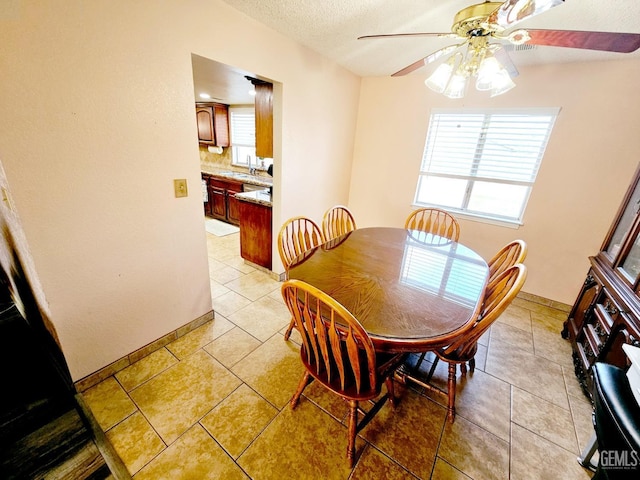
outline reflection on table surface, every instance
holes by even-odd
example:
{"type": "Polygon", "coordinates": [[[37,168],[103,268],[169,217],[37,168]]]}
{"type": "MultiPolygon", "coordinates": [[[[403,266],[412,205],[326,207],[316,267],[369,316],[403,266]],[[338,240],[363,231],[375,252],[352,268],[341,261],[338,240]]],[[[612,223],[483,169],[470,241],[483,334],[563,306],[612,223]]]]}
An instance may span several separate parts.
{"type": "Polygon", "coordinates": [[[390,350],[418,350],[446,343],[446,337],[473,319],[483,292],[488,272],[487,264],[477,253],[461,244],[438,236],[418,231],[395,228],[376,227],[359,229],[302,255],[298,264],[290,269],[288,277],[304,280],[331,295],[353,313],[363,325],[379,348],[390,350]]]}

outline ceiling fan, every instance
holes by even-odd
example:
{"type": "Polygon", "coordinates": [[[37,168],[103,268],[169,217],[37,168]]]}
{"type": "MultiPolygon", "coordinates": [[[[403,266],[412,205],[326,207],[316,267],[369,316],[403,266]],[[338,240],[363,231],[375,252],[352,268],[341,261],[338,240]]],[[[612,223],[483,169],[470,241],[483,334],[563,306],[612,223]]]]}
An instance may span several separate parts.
{"type": "Polygon", "coordinates": [[[561,4],[565,0],[508,0],[503,2],[487,1],[464,8],[455,15],[451,33],[408,33],[369,35],[362,36],[357,39],[412,37],[427,36],[462,39],[463,42],[442,48],[392,74],[398,76],[406,75],[447,55],[453,54],[446,63],[442,64],[426,82],[429,87],[452,98],[463,97],[468,77],[477,76],[476,88],[480,90],[491,90],[493,96],[503,93],[516,85],[510,79],[517,75],[517,70],[506,54],[503,44],[551,46],[628,53],[640,49],[640,34],[590,31],[519,29],[507,32],[513,26],[561,4]],[[456,52],[466,47],[466,53],[456,52]]]}

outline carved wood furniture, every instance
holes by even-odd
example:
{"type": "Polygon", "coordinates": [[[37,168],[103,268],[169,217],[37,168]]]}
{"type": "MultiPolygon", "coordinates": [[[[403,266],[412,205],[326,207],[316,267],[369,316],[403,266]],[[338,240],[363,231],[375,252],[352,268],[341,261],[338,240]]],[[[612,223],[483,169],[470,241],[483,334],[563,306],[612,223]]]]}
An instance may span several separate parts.
{"type": "Polygon", "coordinates": [[[345,234],[354,230],[357,228],[355,220],[352,214],[348,208],[341,205],[337,205],[326,211],[323,217],[322,226],[323,233],[325,240],[330,240],[345,234]]]}
{"type": "Polygon", "coordinates": [[[477,318],[469,328],[465,329],[456,336],[447,347],[435,350],[436,357],[425,380],[415,374],[409,373],[404,369],[398,370],[398,377],[405,382],[409,380],[431,390],[444,394],[448,397],[448,420],[453,424],[455,417],[456,378],[457,364],[463,365],[473,359],[477,350],[477,341],[511,303],[522,287],[526,279],[527,270],[523,264],[516,264],[503,272],[489,282],[485,291],[482,307],[477,318]],[[435,370],[439,358],[448,363],[448,378],[447,391],[443,391],[429,382],[435,370]]]}
{"type": "Polygon", "coordinates": [[[421,208],[412,212],[407,218],[405,224],[405,228],[419,230],[441,236],[451,240],[458,241],[460,232],[460,228],[456,219],[450,214],[443,210],[435,208],[421,208]]]}
{"type": "Polygon", "coordinates": [[[318,246],[324,242],[324,238],[319,226],[311,219],[300,216],[288,219],[282,226],[278,235],[278,250],[284,267],[287,269],[295,262],[298,256],[314,247],[318,246]]]}
{"type": "Polygon", "coordinates": [[[522,240],[518,239],[508,243],[508,244],[503,247],[488,261],[489,271],[489,283],[504,271],[519,263],[523,263],[526,257],[528,250],[527,244],[522,240]]]}
{"type": "MultiPolygon", "coordinates": [[[[489,276],[488,283],[490,283],[498,277],[503,272],[515,265],[524,262],[527,252],[527,244],[522,240],[518,239],[510,242],[504,246],[488,261],[489,271],[489,276]]],[[[417,372],[424,359],[427,352],[423,352],[413,368],[414,371],[417,372]]],[[[471,356],[468,360],[470,369],[473,372],[475,368],[475,356],[471,356]]],[[[466,362],[460,362],[460,368],[462,375],[466,374],[466,362]]],[[[434,363],[432,368],[435,368],[436,363],[434,363]]]]}
{"type": "Polygon", "coordinates": [[[305,371],[297,389],[290,402],[291,408],[295,409],[306,386],[315,380],[347,402],[349,406],[348,423],[348,439],[347,456],[350,468],[354,465],[356,435],[373,417],[379,410],[387,399],[394,405],[393,371],[404,361],[405,354],[377,353],[372,342],[364,328],[352,314],[327,294],[304,282],[297,280],[285,281],[281,290],[285,302],[302,337],[301,358],[305,371]],[[360,402],[369,401],[374,404],[367,412],[360,408],[360,402]],[[380,398],[382,383],[386,383],[387,393],[380,398]],[[363,414],[362,418],[358,421],[358,414],[363,414]]]}
{"type": "Polygon", "coordinates": [[[640,346],[640,186],[640,169],[638,169],[599,252],[590,258],[591,267],[567,319],[561,335],[571,341],[576,376],[580,382],[586,395],[591,397],[593,388],[592,367],[596,361],[612,364],[622,368],[627,367],[627,359],[622,349],[624,343],[640,346]]]}
{"type": "MultiPolygon", "coordinates": [[[[284,223],[279,232],[277,240],[278,249],[280,257],[286,272],[288,272],[290,267],[296,262],[297,257],[301,255],[324,242],[324,238],[319,226],[313,220],[300,216],[291,218],[284,223]]],[[[294,320],[293,317],[283,339],[288,340],[294,326],[294,320]]]]}
{"type": "Polygon", "coordinates": [[[489,268],[482,257],[463,245],[453,241],[439,242],[440,238],[420,231],[395,228],[358,228],[346,236],[312,249],[300,257],[288,270],[289,278],[302,280],[327,293],[351,312],[365,328],[378,352],[421,352],[449,345],[456,336],[473,322],[479,312],[489,268]]]}

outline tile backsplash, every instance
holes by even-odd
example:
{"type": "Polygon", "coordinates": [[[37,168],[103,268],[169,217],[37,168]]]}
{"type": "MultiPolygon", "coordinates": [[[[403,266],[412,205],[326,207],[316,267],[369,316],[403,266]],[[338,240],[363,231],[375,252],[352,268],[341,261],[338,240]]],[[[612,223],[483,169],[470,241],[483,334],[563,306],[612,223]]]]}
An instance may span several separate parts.
{"type": "Polygon", "coordinates": [[[217,154],[209,152],[207,146],[199,145],[201,169],[207,171],[214,169],[228,169],[233,170],[231,163],[232,163],[232,155],[230,147],[225,147],[222,154],[217,154]]]}

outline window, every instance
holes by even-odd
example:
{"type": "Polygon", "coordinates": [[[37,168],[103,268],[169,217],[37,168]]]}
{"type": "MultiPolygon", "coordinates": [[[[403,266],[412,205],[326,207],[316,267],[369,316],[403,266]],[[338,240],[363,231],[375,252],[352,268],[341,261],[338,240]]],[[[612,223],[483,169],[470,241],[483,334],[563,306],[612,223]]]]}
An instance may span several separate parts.
{"type": "Polygon", "coordinates": [[[548,109],[490,110],[433,110],[431,116],[416,192],[414,204],[420,206],[433,206],[475,217],[510,223],[521,224],[526,204],[535,181],[559,108],[548,109]]]}
{"type": "Polygon", "coordinates": [[[236,165],[251,167],[256,167],[255,132],[255,112],[253,107],[230,107],[230,127],[232,151],[232,163],[236,165]]]}

